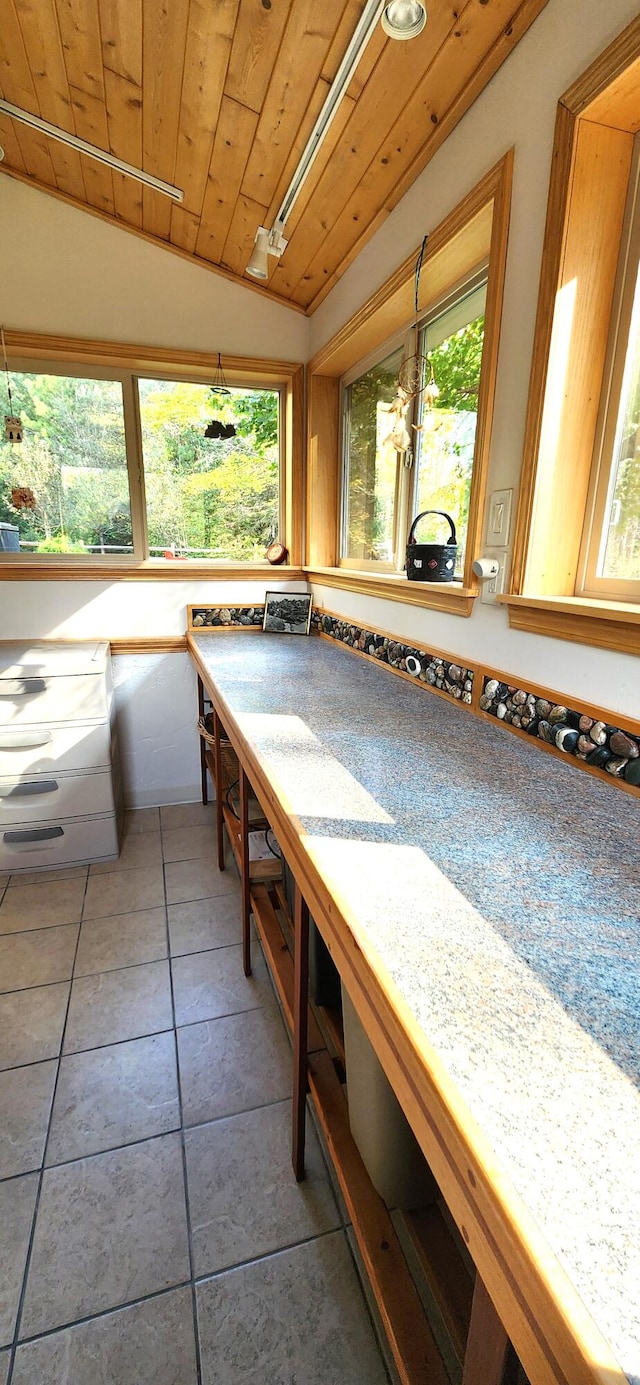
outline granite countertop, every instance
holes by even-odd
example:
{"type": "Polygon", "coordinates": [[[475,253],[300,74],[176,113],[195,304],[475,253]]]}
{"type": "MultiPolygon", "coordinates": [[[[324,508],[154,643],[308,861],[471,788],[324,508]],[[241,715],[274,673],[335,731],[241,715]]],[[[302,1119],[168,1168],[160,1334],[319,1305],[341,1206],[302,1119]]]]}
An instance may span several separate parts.
{"type": "Polygon", "coordinates": [[[193,636],[195,646],[245,738],[258,752],[280,794],[303,825],[309,850],[329,889],[339,894],[451,1077],[507,1175],[632,1384],[640,1384],[640,805],[636,799],[451,704],[324,640],[244,633],[193,636]]]}

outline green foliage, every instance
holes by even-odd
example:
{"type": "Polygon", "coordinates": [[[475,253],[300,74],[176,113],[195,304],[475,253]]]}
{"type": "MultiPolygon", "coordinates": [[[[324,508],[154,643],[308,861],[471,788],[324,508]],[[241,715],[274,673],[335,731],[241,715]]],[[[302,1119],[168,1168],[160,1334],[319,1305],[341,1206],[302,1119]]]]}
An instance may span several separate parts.
{"type": "Polygon", "coordinates": [[[70,540],[63,534],[41,540],[37,545],[35,552],[40,553],[50,553],[54,554],[73,553],[87,553],[87,548],[81,541],[70,540]]]}
{"type": "Polygon", "coordinates": [[[480,316],[467,326],[452,335],[430,352],[429,356],[440,393],[436,404],[439,409],[461,409],[473,410],[476,406],[482,355],[484,332],[484,317],[480,316]]]}
{"type": "MultiPolygon", "coordinates": [[[[279,397],[276,391],[241,390],[213,399],[209,386],[141,379],[139,386],[150,545],[159,553],[167,549],[190,549],[219,558],[259,558],[278,529],[278,419],[279,397]],[[226,442],[204,439],[204,428],[213,415],[236,423],[238,436],[226,442]]],[[[14,404],[25,425],[22,445],[0,444],[0,520],[19,525],[21,542],[36,551],[71,552],[106,549],[133,552],[121,386],[119,382],[24,374],[13,377],[14,404]],[[16,512],[10,501],[14,486],[30,486],[36,498],[36,510],[16,512]]]]}

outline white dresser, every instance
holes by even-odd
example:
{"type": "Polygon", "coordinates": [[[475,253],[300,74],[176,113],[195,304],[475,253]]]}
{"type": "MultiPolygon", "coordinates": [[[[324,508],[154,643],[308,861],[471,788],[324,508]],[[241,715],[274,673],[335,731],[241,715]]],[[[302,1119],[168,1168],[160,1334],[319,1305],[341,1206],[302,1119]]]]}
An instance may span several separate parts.
{"type": "Polygon", "coordinates": [[[110,651],[106,641],[61,644],[43,642],[0,644],[0,871],[39,870],[118,857],[121,796],[116,745],[110,651]]]}

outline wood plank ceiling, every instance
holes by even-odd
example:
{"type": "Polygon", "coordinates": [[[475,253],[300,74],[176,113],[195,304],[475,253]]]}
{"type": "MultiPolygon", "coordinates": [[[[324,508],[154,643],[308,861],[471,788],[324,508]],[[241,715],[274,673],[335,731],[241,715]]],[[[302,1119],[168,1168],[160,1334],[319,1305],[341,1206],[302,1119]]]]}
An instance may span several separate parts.
{"type": "MultiPolygon", "coordinates": [[[[235,276],[243,277],[258,225],[271,225],[363,7],[363,0],[3,0],[0,33],[0,93],[7,100],[184,189],[182,206],[22,125],[0,116],[0,142],[6,151],[2,169],[235,276]]],[[[285,231],[290,243],[281,261],[270,259],[269,292],[311,313],[423,168],[546,4],[547,0],[430,0],[428,23],[420,37],[408,43],[389,41],[379,27],[366,51],[285,231]]]]}

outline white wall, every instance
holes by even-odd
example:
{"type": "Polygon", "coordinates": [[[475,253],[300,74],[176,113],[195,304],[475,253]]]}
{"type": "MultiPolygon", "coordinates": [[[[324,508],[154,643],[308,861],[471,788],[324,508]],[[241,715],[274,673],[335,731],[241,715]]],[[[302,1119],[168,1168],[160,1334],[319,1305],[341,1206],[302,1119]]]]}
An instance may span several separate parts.
{"type": "MultiPolygon", "coordinates": [[[[511,146],[515,146],[514,185],[488,493],[497,488],[518,488],[556,108],[559,97],[638,12],[638,0],[552,0],[447,141],[311,319],[311,352],[317,351],[419,243],[424,233],[434,228],[511,146]]],[[[506,610],[477,603],[473,616],[468,620],[314,586],[327,608],[468,658],[479,658],[523,680],[527,676],[567,694],[579,695],[614,710],[638,716],[638,661],[629,657],[509,630],[506,610]]]]}
{"type": "Polygon", "coordinates": [[[0,315],[4,328],[196,350],[303,362],[308,356],[309,321],[300,313],[270,301],[250,289],[207,270],[100,219],[5,175],[0,177],[0,262],[3,266],[0,315]]]}
{"type": "Polygon", "coordinates": [[[235,582],[192,580],[67,581],[3,582],[0,576],[0,639],[82,639],[88,637],[108,639],[182,636],[187,628],[187,604],[248,605],[263,602],[265,589],[288,588],[292,590],[307,590],[306,583],[285,581],[275,568],[273,578],[235,582]]]}

